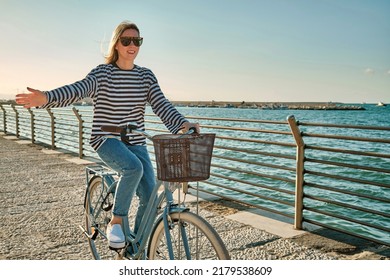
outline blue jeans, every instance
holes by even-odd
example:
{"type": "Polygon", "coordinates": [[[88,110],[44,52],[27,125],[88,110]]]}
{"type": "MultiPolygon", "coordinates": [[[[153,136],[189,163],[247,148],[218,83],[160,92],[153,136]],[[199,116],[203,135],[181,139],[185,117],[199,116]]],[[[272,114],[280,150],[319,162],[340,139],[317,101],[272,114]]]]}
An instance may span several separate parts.
{"type": "Polygon", "coordinates": [[[120,177],[116,189],[113,210],[113,215],[127,218],[130,207],[130,205],[135,193],[136,193],[139,198],[139,206],[136,217],[134,231],[136,233],[138,229],[154,187],[156,183],[153,167],[146,146],[134,145],[135,146],[127,145],[115,138],[107,138],[105,142],[101,145],[97,151],[100,158],[112,169],[119,173],[120,177]]]}

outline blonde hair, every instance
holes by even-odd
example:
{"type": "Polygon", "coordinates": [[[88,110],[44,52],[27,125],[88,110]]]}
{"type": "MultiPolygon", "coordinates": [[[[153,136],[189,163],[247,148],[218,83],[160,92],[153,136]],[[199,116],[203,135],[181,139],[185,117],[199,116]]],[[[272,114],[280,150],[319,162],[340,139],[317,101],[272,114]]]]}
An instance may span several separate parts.
{"type": "Polygon", "coordinates": [[[118,57],[118,54],[116,49],[115,48],[116,44],[121,36],[125,30],[129,29],[133,29],[137,31],[140,36],[140,32],[136,24],[129,21],[122,21],[116,28],[113,32],[108,51],[108,53],[105,57],[105,60],[106,64],[109,64],[117,61],[118,57]]]}

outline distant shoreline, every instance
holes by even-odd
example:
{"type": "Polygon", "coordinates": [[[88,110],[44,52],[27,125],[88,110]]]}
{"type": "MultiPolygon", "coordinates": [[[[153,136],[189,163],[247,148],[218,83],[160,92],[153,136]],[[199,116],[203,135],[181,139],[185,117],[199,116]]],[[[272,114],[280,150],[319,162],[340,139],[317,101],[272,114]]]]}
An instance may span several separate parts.
{"type": "MultiPolygon", "coordinates": [[[[227,101],[171,101],[172,104],[177,107],[187,107],[210,108],[230,108],[251,109],[274,110],[284,110],[282,109],[291,110],[366,110],[365,105],[375,105],[375,103],[365,104],[360,105],[351,103],[331,102],[249,102],[241,101],[243,102],[227,101]]],[[[76,105],[92,105],[92,101],[90,99],[86,99],[81,101],[73,104],[76,105]]],[[[16,104],[14,100],[0,100],[0,104],[16,104]]],[[[382,103],[384,107],[387,105],[382,103]]]]}
{"type": "Polygon", "coordinates": [[[275,109],[280,110],[284,109],[289,110],[366,110],[363,106],[343,104],[344,103],[322,102],[243,102],[228,102],[206,101],[171,101],[175,106],[180,107],[194,107],[217,108],[231,108],[252,109],[256,109],[271,110],[275,109]]]}

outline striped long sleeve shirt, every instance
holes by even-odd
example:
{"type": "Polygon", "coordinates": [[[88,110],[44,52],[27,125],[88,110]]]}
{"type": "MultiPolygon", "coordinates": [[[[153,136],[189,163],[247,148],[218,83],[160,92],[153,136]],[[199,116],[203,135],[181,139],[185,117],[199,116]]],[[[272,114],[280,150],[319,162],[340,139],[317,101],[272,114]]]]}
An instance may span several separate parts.
{"type": "MultiPolygon", "coordinates": [[[[137,123],[138,129],[145,130],[144,121],[145,107],[148,102],[151,106],[153,111],[162,121],[171,133],[176,134],[187,120],[183,117],[165,97],[160,88],[157,79],[151,70],[136,65],[132,70],[123,70],[112,64],[101,64],[94,69],[83,79],[72,84],[45,92],[49,101],[40,108],[64,107],[87,97],[93,98],[93,121],[90,142],[91,146],[97,151],[108,135],[113,135],[103,131],[99,128],[104,125],[126,125],[128,122],[137,123]]],[[[136,134],[129,136],[130,143],[137,145],[144,145],[146,140],[143,136],[136,134]]]]}

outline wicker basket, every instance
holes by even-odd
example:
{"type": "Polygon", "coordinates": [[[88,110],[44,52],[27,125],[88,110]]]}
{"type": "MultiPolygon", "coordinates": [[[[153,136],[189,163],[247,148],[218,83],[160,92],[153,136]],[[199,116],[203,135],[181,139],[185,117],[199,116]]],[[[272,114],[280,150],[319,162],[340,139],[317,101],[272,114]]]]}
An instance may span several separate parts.
{"type": "Polygon", "coordinates": [[[154,149],[155,149],[157,168],[157,178],[162,181],[179,182],[191,182],[205,180],[209,178],[210,174],[210,166],[215,137],[215,134],[205,134],[179,135],[166,134],[162,135],[157,135],[153,137],[154,149]]]}

